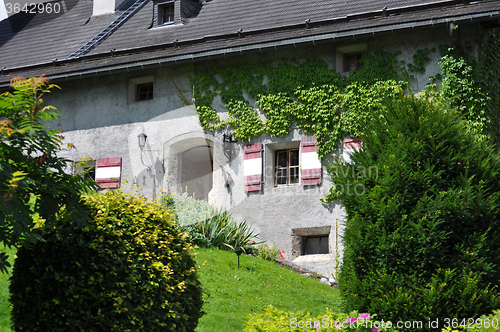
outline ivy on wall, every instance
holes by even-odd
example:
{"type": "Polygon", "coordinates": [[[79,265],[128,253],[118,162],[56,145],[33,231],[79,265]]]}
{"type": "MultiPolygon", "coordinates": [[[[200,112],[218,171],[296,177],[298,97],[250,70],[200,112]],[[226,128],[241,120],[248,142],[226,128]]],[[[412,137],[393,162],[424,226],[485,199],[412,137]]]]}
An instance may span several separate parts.
{"type": "MultiPolygon", "coordinates": [[[[227,68],[212,68],[197,75],[192,81],[194,88],[198,114],[202,127],[207,130],[217,130],[227,127],[232,127],[234,136],[241,139],[248,139],[264,134],[283,137],[289,134],[292,129],[296,128],[315,135],[318,139],[318,155],[323,156],[336,150],[344,135],[358,136],[362,134],[363,123],[372,119],[383,109],[383,99],[403,93],[403,88],[407,85],[406,81],[395,79],[389,80],[387,73],[399,74],[400,68],[387,61],[388,52],[381,51],[364,57],[367,63],[379,63],[381,78],[377,73],[364,69],[345,77],[328,68],[327,62],[317,59],[309,59],[303,62],[294,61],[282,62],[275,66],[268,65],[256,66],[247,65],[227,68]],[[212,105],[216,95],[220,95],[230,117],[226,120],[221,120],[212,105]],[[244,97],[244,92],[256,100],[259,109],[253,109],[244,97]]],[[[393,54],[391,58],[396,58],[398,54],[393,54]]]]}
{"type": "MultiPolygon", "coordinates": [[[[295,128],[316,136],[318,140],[318,153],[321,157],[335,151],[344,136],[361,136],[368,121],[384,119],[385,105],[384,100],[402,95],[410,90],[408,83],[418,73],[424,73],[426,65],[435,49],[425,49],[417,50],[413,57],[413,63],[406,63],[398,59],[401,52],[389,52],[382,50],[363,53],[361,60],[364,66],[344,77],[328,67],[327,63],[318,59],[310,59],[303,61],[283,61],[277,64],[249,65],[221,68],[215,67],[199,72],[191,79],[200,123],[205,130],[214,131],[228,127],[232,128],[234,137],[242,139],[248,139],[264,134],[281,137],[288,135],[295,128]],[[229,119],[221,120],[217,112],[212,106],[218,94],[228,113],[229,119]],[[254,99],[259,108],[255,110],[246,99],[245,94],[254,99]]],[[[446,45],[439,46],[442,57],[440,64],[442,72],[435,78],[442,78],[441,88],[437,89],[436,84],[430,84],[426,89],[427,97],[450,106],[451,110],[462,114],[467,122],[467,130],[479,137],[493,136],[491,122],[498,115],[499,93],[492,94],[500,85],[498,80],[500,76],[498,65],[499,32],[489,32],[481,44],[481,56],[488,60],[478,64],[475,58],[464,55],[446,45]],[[480,82],[486,78],[495,84],[485,87],[480,82]]]]}

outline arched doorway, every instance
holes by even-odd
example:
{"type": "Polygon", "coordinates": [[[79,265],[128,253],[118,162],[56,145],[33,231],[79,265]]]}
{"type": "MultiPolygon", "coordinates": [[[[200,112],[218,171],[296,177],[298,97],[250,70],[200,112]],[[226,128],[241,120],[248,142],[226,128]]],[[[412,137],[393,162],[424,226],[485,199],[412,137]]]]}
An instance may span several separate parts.
{"type": "Polygon", "coordinates": [[[191,196],[197,199],[203,199],[208,200],[208,195],[213,186],[212,173],[213,175],[213,148],[207,144],[192,147],[182,152],[180,160],[181,168],[181,191],[186,192],[191,196]]]}

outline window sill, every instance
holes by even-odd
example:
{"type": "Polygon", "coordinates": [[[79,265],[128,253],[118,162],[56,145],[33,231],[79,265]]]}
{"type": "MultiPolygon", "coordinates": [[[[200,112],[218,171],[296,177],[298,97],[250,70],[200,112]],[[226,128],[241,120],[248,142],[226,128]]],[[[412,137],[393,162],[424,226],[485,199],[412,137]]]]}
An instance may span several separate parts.
{"type": "Polygon", "coordinates": [[[171,22],[173,23],[167,23],[159,25],[156,26],[151,28],[151,30],[166,28],[171,27],[183,26],[185,24],[179,23],[171,22]]]}
{"type": "Polygon", "coordinates": [[[298,184],[294,184],[280,185],[275,185],[274,188],[281,188],[296,187],[300,186],[300,183],[296,183],[298,184]]]}
{"type": "Polygon", "coordinates": [[[298,257],[293,260],[294,263],[307,262],[314,262],[331,261],[332,259],[331,254],[316,254],[312,255],[302,255],[298,257]]]}

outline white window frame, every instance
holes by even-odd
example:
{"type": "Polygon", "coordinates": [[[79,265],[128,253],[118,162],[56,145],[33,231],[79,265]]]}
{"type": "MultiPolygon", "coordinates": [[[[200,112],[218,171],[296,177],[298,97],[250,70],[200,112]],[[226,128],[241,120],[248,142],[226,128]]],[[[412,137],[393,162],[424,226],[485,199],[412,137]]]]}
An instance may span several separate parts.
{"type": "Polygon", "coordinates": [[[170,25],[175,23],[175,2],[173,1],[169,1],[171,2],[167,2],[159,3],[157,6],[158,17],[158,21],[157,25],[160,26],[170,25]],[[169,13],[168,18],[169,16],[169,21],[165,22],[164,20],[165,16],[163,13],[164,13],[164,8],[171,8],[171,13],[169,13]],[[171,16],[171,21],[170,19],[171,16]]]}
{"type": "Polygon", "coordinates": [[[275,156],[274,161],[274,187],[283,186],[295,186],[300,185],[300,148],[298,147],[296,148],[285,149],[279,150],[275,150],[274,155],[275,156]],[[278,184],[278,174],[279,170],[284,170],[282,169],[286,170],[286,183],[278,184]],[[286,161],[286,166],[278,166],[278,158],[279,154],[284,152],[287,154],[286,161]],[[297,152],[298,165],[290,166],[291,154],[292,150],[297,152]],[[296,169],[296,176],[297,182],[293,183],[291,181],[291,168],[296,169]]]}

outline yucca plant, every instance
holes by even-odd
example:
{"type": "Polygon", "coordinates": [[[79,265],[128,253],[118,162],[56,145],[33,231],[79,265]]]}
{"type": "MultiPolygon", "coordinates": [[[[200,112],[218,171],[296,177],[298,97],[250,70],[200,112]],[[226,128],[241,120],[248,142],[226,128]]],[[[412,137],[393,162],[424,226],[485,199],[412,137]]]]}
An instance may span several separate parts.
{"type": "Polygon", "coordinates": [[[221,211],[214,216],[199,223],[199,227],[202,233],[212,245],[221,249],[230,248],[234,250],[241,249],[245,251],[253,246],[262,242],[256,241],[258,238],[258,234],[254,233],[254,230],[244,221],[237,223],[228,211],[221,211]]]}

